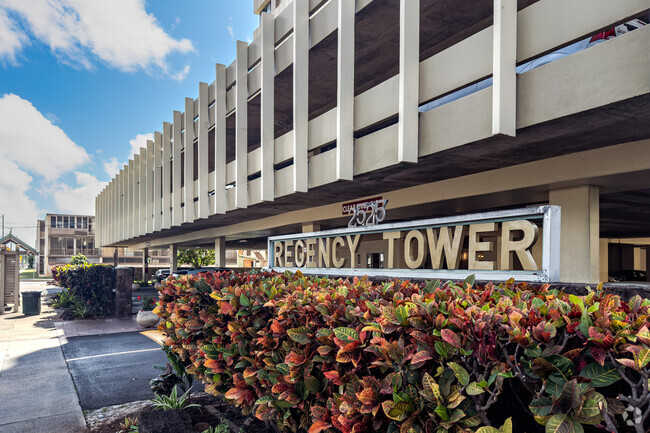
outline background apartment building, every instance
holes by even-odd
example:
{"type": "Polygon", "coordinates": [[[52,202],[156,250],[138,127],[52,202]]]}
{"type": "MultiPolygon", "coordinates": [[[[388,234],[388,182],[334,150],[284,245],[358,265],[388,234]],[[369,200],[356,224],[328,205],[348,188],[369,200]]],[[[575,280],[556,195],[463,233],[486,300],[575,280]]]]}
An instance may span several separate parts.
{"type": "MultiPolygon", "coordinates": [[[[47,214],[44,220],[37,220],[37,231],[36,246],[39,253],[35,262],[36,270],[40,276],[51,276],[51,267],[55,265],[69,264],[72,256],[79,254],[85,255],[90,263],[97,263],[114,264],[116,258],[119,266],[130,266],[138,269],[142,268],[144,258],[142,251],[136,251],[123,247],[114,248],[108,247],[100,248],[96,243],[95,237],[96,229],[94,216],[86,215],[47,214]]],[[[168,250],[159,250],[149,255],[149,267],[154,270],[169,266],[168,250]]]]}
{"type": "MultiPolygon", "coordinates": [[[[269,237],[344,228],[350,221],[345,205],[388,199],[387,223],[546,206],[561,208],[559,282],[591,283],[608,279],[610,272],[633,267],[648,269],[650,236],[650,31],[650,0],[486,0],[467,2],[432,0],[254,0],[254,11],[260,14],[260,25],[252,42],[237,41],[235,60],[229,65],[217,64],[214,77],[197,85],[197,95],[185,99],[183,112],[171,111],[151,141],[114,177],[96,199],[98,245],[150,251],[194,247],[215,248],[218,267],[226,263],[226,250],[265,249],[269,237]]],[[[390,243],[379,236],[372,248],[353,261],[360,272],[371,272],[387,255],[390,243]]],[[[501,242],[497,233],[490,242],[501,242]]]]}

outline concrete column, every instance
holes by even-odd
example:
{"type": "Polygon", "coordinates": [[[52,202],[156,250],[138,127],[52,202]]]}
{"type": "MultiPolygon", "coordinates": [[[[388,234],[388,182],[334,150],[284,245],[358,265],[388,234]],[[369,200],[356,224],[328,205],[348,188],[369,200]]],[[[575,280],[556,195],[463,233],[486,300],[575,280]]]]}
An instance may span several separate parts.
{"type": "Polygon", "coordinates": [[[73,255],[76,255],[77,253],[77,239],[75,236],[73,239],[73,255]]]}
{"type": "Polygon", "coordinates": [[[517,0],[494,0],[493,62],[493,101],[492,134],[499,135],[516,136],[516,65],[517,43],[517,0]]]}
{"type": "Polygon", "coordinates": [[[181,131],[183,127],[181,119],[182,114],[178,111],[174,111],[173,114],[172,135],[173,139],[172,162],[172,222],[173,226],[180,226],[183,221],[183,210],[181,206],[182,202],[181,171],[181,152],[182,144],[181,131]]]}
{"type": "Polygon", "coordinates": [[[236,147],[235,168],[236,175],[235,208],[247,208],[248,204],[248,127],[247,103],[248,95],[247,83],[248,79],[248,46],[246,42],[241,41],[237,41],[236,74],[236,85],[235,89],[236,109],[236,119],[235,117],[236,128],[235,143],[236,147]]]}
{"type": "Polygon", "coordinates": [[[302,233],[310,233],[320,231],[320,224],[311,222],[312,223],[303,223],[302,226],[302,233]]]}
{"type": "Polygon", "coordinates": [[[153,208],[154,200],[154,180],[155,178],[154,173],[155,169],[154,162],[154,143],[151,139],[147,141],[146,164],[146,233],[148,234],[153,232],[154,228],[154,206],[153,208]]]}
{"type": "Polygon", "coordinates": [[[308,192],[308,103],[309,81],[309,1],[293,1],[294,17],[293,46],[293,146],[294,192],[308,192]]]}
{"type": "Polygon", "coordinates": [[[162,143],[162,181],[162,228],[165,229],[171,228],[172,223],[171,218],[171,135],[171,124],[168,122],[163,122],[162,143]]]}
{"type": "Polygon", "coordinates": [[[160,231],[162,228],[162,183],[162,134],[157,131],[154,134],[154,180],[153,178],[154,186],[154,205],[153,209],[154,219],[154,231],[160,231]]]}
{"type": "Polygon", "coordinates": [[[198,110],[199,111],[198,128],[198,218],[204,219],[208,218],[210,212],[208,191],[209,193],[209,167],[208,130],[209,126],[208,109],[209,102],[208,91],[208,83],[200,82],[199,87],[198,110]]]}
{"type": "Polygon", "coordinates": [[[219,237],[215,239],[215,267],[226,267],[226,252],[225,237],[219,237]]]}
{"type": "Polygon", "coordinates": [[[170,274],[175,272],[178,268],[178,263],[177,252],[178,254],[177,245],[172,243],[169,247],[170,261],[170,274]]]}
{"type": "Polygon", "coordinates": [[[195,218],[194,197],[194,140],[195,136],[194,131],[194,110],[192,98],[185,98],[184,137],[184,205],[184,222],[193,222],[195,218]]]}
{"type": "Polygon", "coordinates": [[[419,115],[419,57],[420,53],[419,46],[419,26],[420,0],[400,0],[400,51],[399,62],[400,66],[399,85],[399,109],[398,132],[398,162],[405,162],[418,163],[419,115]]]}
{"type": "Polygon", "coordinates": [[[337,180],[353,180],[354,168],[354,73],[355,51],[355,2],[347,0],[338,0],[338,34],[337,53],[338,57],[337,70],[337,180]]]}
{"type": "Polygon", "coordinates": [[[609,275],[608,267],[609,251],[609,243],[608,239],[604,238],[599,240],[599,281],[603,282],[607,282],[609,275]]]}
{"type": "Polygon", "coordinates": [[[261,35],[261,105],[260,112],[261,122],[260,126],[261,142],[261,201],[274,201],[274,111],[275,49],[274,16],[264,12],[260,15],[261,35]]]}
{"type": "Polygon", "coordinates": [[[551,191],[549,193],[549,204],[561,206],[561,219],[560,276],[561,282],[588,283],[598,283],[600,276],[599,260],[600,254],[599,225],[599,191],[598,187],[586,185],[551,191]]]}
{"type": "Polygon", "coordinates": [[[221,214],[225,213],[227,209],[226,182],[226,66],[221,64],[215,64],[215,100],[214,113],[215,117],[214,121],[215,125],[215,161],[214,182],[215,188],[213,213],[217,214],[221,214]]]}

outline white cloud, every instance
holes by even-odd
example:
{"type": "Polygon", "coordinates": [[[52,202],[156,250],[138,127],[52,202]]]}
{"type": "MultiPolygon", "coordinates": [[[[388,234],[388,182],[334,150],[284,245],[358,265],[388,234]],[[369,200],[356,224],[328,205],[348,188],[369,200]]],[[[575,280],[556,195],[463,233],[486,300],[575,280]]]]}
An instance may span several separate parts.
{"type": "Polygon", "coordinates": [[[24,32],[18,28],[15,24],[8,16],[4,10],[0,9],[0,59],[11,64],[16,64],[16,55],[21,51],[23,47],[28,41],[28,39],[24,32]]]}
{"type": "Polygon", "coordinates": [[[20,169],[15,162],[5,158],[0,158],[0,197],[0,202],[5,204],[2,209],[2,214],[4,214],[6,223],[5,228],[5,235],[13,227],[12,233],[31,246],[35,246],[36,232],[35,224],[40,213],[36,202],[29,198],[27,193],[31,187],[32,177],[26,172],[20,169]]]}
{"type": "Polygon", "coordinates": [[[0,159],[7,159],[14,162],[21,168],[42,176],[47,180],[54,180],[63,174],[89,162],[89,156],[83,147],[79,146],[70,139],[63,130],[44,117],[30,102],[14,94],[5,94],[0,99],[0,159]]]}
{"type": "Polygon", "coordinates": [[[106,185],[106,182],[99,181],[96,177],[88,173],[82,172],[75,172],[76,188],[65,183],[57,183],[52,185],[50,192],[58,211],[63,213],[95,215],[95,198],[106,185]]]}
{"type": "Polygon", "coordinates": [[[130,155],[128,159],[133,159],[133,156],[140,153],[140,148],[147,146],[147,141],[154,141],[154,133],[148,133],[146,134],[137,134],[136,137],[130,140],[129,143],[131,147],[131,151],[130,155]]]}
{"type": "Polygon", "coordinates": [[[108,161],[104,161],[103,165],[105,173],[106,173],[109,178],[113,178],[119,171],[121,167],[123,167],[124,164],[119,161],[116,157],[111,157],[108,161]]]}
{"type": "Polygon", "coordinates": [[[190,71],[190,65],[186,65],[184,69],[175,74],[170,75],[171,78],[179,82],[184,80],[190,71]]]}
{"type": "Polygon", "coordinates": [[[142,147],[146,147],[148,141],[154,141],[154,134],[150,133],[145,134],[138,134],[132,139],[129,142],[131,148],[130,153],[125,162],[121,162],[118,158],[114,157],[103,161],[103,169],[110,179],[115,176],[123,166],[128,164],[128,161],[132,159],[136,153],[139,154],[142,147]]]}
{"type": "Polygon", "coordinates": [[[227,29],[231,37],[234,39],[235,35],[234,37],[234,30],[232,26],[227,26],[227,29]]]}
{"type": "Polygon", "coordinates": [[[140,69],[150,72],[157,68],[165,73],[172,74],[166,57],[173,53],[187,53],[195,51],[192,42],[187,39],[174,39],[162,29],[154,16],[146,12],[143,0],[31,0],[0,0],[0,8],[4,10],[0,20],[0,58],[11,61],[24,44],[17,29],[17,23],[9,18],[5,11],[9,11],[19,16],[26,30],[35,38],[48,45],[61,62],[83,68],[92,68],[92,57],[120,70],[132,72],[140,69]],[[5,38],[11,45],[4,46],[5,38]],[[3,25],[2,16],[8,24],[3,25]]]}

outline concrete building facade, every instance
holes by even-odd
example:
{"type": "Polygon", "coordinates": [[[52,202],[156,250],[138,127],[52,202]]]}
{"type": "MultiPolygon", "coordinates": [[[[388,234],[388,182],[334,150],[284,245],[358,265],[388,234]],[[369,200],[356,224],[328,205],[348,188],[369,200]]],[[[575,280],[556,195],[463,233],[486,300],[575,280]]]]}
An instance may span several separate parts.
{"type": "MultiPolygon", "coordinates": [[[[38,255],[35,261],[35,267],[39,276],[51,276],[51,266],[69,264],[72,256],[79,254],[85,255],[90,263],[97,263],[114,264],[115,257],[119,266],[143,267],[144,256],[142,251],[128,249],[124,247],[99,247],[96,242],[96,232],[95,217],[88,215],[46,214],[45,219],[37,221],[37,229],[36,244],[38,255]]],[[[169,266],[169,257],[166,250],[161,250],[150,255],[149,264],[151,268],[155,269],[169,266]]]]}
{"type": "MultiPolygon", "coordinates": [[[[439,0],[334,0],[254,1],[255,11],[260,13],[260,26],[252,43],[236,42],[236,59],[229,65],[216,64],[213,82],[198,83],[198,98],[185,98],[183,111],[174,111],[150,140],[96,198],[97,246],[124,246],[145,251],[194,247],[215,248],[218,266],[225,264],[225,250],[266,248],[268,236],[341,228],[349,222],[342,205],[376,199],[388,200],[386,223],[546,205],[561,207],[560,264],[559,281],[590,283],[605,280],[616,268],[647,267],[650,232],[650,26],[650,0],[498,0],[466,2],[439,0]]],[[[388,253],[389,241],[378,239],[379,249],[356,261],[357,268],[373,268],[388,253]]]]}

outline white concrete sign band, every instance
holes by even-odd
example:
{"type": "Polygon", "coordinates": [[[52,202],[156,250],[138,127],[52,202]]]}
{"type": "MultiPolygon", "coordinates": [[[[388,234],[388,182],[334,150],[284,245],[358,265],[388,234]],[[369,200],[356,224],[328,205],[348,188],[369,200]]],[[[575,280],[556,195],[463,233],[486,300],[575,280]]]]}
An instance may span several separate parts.
{"type": "Polygon", "coordinates": [[[506,280],[513,277],[518,281],[543,282],[559,282],[560,252],[560,206],[540,206],[535,207],[439,218],[271,237],[268,241],[269,264],[272,269],[279,272],[299,270],[306,274],[318,274],[338,276],[381,276],[407,278],[463,279],[472,274],[479,280],[506,280]]]}

